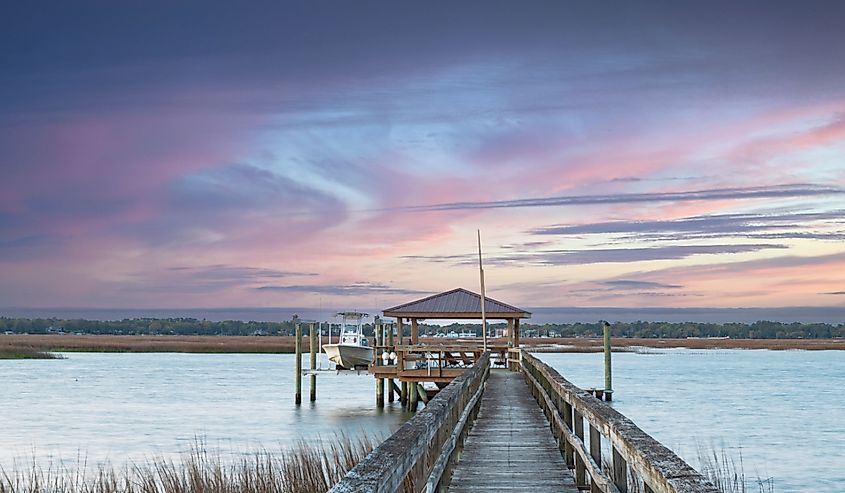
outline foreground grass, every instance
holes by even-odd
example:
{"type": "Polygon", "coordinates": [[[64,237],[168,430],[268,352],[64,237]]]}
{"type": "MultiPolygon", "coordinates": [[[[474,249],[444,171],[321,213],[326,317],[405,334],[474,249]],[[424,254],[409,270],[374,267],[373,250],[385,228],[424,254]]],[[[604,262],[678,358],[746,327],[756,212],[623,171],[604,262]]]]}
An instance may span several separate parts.
{"type": "Polygon", "coordinates": [[[26,346],[2,346],[0,349],[0,360],[7,359],[62,359],[62,355],[55,354],[38,349],[26,346]]]}
{"type": "Polygon", "coordinates": [[[775,491],[773,478],[748,477],[745,472],[741,451],[737,458],[731,456],[723,447],[720,451],[713,447],[706,449],[699,447],[698,455],[701,466],[701,473],[723,493],[746,493],[750,492],[771,493],[775,491]]]}
{"type": "Polygon", "coordinates": [[[85,465],[76,470],[51,464],[45,469],[34,463],[25,470],[7,471],[0,469],[0,493],[245,493],[314,493],[327,491],[375,447],[369,439],[354,441],[345,436],[337,436],[334,440],[316,445],[300,441],[293,450],[273,453],[264,450],[234,461],[226,461],[218,455],[211,455],[200,442],[178,461],[156,459],[117,470],[109,466],[103,466],[94,471],[87,471],[85,465]]]}

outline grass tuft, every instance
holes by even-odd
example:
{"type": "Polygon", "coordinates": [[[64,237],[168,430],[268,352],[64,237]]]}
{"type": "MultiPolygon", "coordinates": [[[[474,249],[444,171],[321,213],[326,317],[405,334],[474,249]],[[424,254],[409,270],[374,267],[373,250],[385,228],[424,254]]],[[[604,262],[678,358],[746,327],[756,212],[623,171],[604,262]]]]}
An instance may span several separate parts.
{"type": "Polygon", "coordinates": [[[345,435],[336,435],[333,440],[317,444],[300,440],[293,449],[272,453],[264,449],[233,461],[224,460],[220,455],[211,454],[200,440],[178,460],[158,458],[142,463],[130,465],[118,470],[108,465],[99,466],[95,471],[88,471],[84,462],[76,469],[50,463],[45,469],[33,461],[26,469],[10,472],[0,468],[0,493],[319,493],[329,489],[375,447],[368,438],[353,440],[345,435]]]}
{"type": "Polygon", "coordinates": [[[720,491],[724,493],[747,493],[752,490],[761,493],[774,493],[774,479],[757,477],[753,479],[746,476],[741,449],[736,458],[729,455],[723,446],[720,451],[713,447],[706,449],[699,447],[698,456],[702,475],[710,481],[720,491]]]}
{"type": "Polygon", "coordinates": [[[0,346],[0,359],[65,359],[62,355],[49,352],[39,349],[27,346],[0,346]]]}

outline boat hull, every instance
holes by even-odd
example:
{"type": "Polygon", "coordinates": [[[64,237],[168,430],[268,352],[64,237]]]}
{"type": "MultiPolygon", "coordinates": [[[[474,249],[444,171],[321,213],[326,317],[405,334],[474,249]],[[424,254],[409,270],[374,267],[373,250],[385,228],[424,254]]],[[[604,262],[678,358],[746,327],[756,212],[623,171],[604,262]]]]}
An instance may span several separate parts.
{"type": "Polygon", "coordinates": [[[373,348],[364,346],[343,344],[324,344],[323,348],[329,359],[331,361],[341,367],[349,369],[368,366],[373,360],[373,348]]]}

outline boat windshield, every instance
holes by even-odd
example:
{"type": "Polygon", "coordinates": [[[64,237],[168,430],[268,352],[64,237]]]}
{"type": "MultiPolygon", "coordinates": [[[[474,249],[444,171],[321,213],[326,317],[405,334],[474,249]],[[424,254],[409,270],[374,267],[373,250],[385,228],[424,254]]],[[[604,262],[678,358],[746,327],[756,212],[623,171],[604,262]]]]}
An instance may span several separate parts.
{"type": "Polygon", "coordinates": [[[358,313],[339,313],[338,315],[343,317],[341,325],[340,342],[344,344],[350,344],[364,346],[368,346],[368,341],[363,335],[362,318],[367,315],[358,313]]]}

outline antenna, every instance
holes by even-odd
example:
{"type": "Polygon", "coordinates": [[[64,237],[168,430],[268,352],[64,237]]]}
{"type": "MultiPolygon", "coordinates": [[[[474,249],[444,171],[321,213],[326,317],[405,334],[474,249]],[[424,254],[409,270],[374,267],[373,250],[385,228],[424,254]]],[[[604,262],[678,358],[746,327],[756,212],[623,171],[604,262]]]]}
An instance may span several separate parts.
{"type": "Polygon", "coordinates": [[[477,230],[478,244],[478,249],[479,269],[480,279],[481,301],[482,328],[483,342],[483,350],[487,352],[487,335],[486,312],[485,306],[486,304],[485,288],[484,273],[482,263],[482,255],[481,244],[480,229],[477,230]]]}

